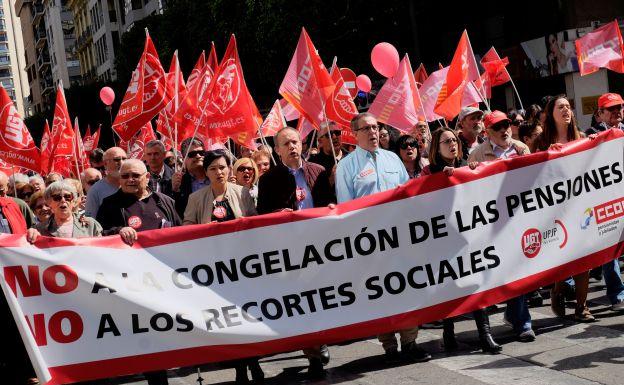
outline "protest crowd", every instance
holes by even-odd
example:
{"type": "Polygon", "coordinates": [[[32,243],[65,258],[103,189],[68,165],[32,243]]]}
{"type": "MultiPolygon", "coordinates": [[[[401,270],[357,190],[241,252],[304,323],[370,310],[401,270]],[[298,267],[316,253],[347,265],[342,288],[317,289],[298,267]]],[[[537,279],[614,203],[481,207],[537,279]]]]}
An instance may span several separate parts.
{"type": "MultiPolygon", "coordinates": [[[[265,125],[253,127],[251,138],[242,138],[223,128],[224,141],[206,135],[213,118],[202,109],[197,124],[174,134],[162,128],[184,123],[171,110],[159,116],[157,136],[148,123],[156,115],[148,116],[131,134],[125,133],[131,119],[112,125],[121,142],[108,148],[71,144],[69,152],[43,157],[43,144],[40,173],[13,166],[12,172],[0,172],[0,233],[25,234],[29,243],[36,243],[42,237],[76,238],[118,235],[127,245],[133,245],[141,231],[183,226],[216,223],[270,213],[329,207],[398,187],[412,180],[440,173],[451,177],[457,168],[478,169],[482,163],[518,157],[541,151],[556,151],[574,141],[592,139],[606,130],[623,130],[624,99],[617,93],[606,93],[600,96],[592,127],[579,127],[569,100],[565,95],[547,96],[527,109],[491,110],[485,101],[466,104],[456,100],[451,108],[438,98],[433,120],[415,101],[414,117],[397,126],[373,104],[367,112],[354,106],[347,118],[327,112],[319,119],[313,103],[307,108],[297,105],[299,124],[296,128],[287,125],[282,115],[265,125]],[[134,138],[147,137],[136,152],[134,138]]],[[[549,292],[553,316],[566,317],[566,300],[575,302],[573,316],[578,323],[596,321],[586,303],[590,275],[604,280],[612,311],[624,311],[624,287],[617,258],[599,268],[506,301],[504,319],[520,341],[530,343],[537,338],[531,322],[530,306],[542,306],[542,295],[549,292]]],[[[7,304],[1,309],[5,347],[0,359],[13,370],[17,383],[38,383],[7,304]]],[[[409,328],[377,335],[389,364],[405,361],[417,363],[431,359],[431,354],[418,346],[418,324],[409,328]]],[[[479,338],[479,347],[484,353],[497,354],[504,350],[491,331],[487,307],[472,312],[479,338]]],[[[222,363],[235,369],[236,384],[260,383],[265,379],[258,357],[222,363]]],[[[328,345],[307,346],[303,351],[309,362],[308,375],[315,379],[324,377],[324,367],[331,360],[328,345]]],[[[437,321],[443,328],[443,346],[447,353],[458,349],[452,318],[437,321]]],[[[325,70],[325,74],[316,73],[316,94],[336,92],[336,77],[325,70]]],[[[167,384],[167,372],[157,371],[144,374],[149,384],[167,384]]],[[[408,59],[400,64],[394,80],[405,67],[407,81],[414,81],[408,59]]],[[[53,127],[50,138],[53,142],[59,130],[72,129],[67,115],[64,127],[53,127]]],[[[278,102],[270,114],[280,115],[287,104],[278,102]]],[[[282,92],[288,102],[300,100],[287,91],[282,92]]],[[[162,103],[161,114],[170,107],[170,98],[162,103]]],[[[455,57],[448,71],[447,83],[455,67],[455,57]]],[[[377,98],[382,98],[386,90],[377,91],[377,98]]],[[[168,73],[178,78],[179,69],[168,73]]],[[[504,64],[493,71],[504,72],[504,64]]],[[[215,66],[214,77],[222,70],[215,66]]],[[[414,93],[402,100],[412,100],[414,93]]],[[[227,98],[216,102],[228,103],[227,98]]]]}

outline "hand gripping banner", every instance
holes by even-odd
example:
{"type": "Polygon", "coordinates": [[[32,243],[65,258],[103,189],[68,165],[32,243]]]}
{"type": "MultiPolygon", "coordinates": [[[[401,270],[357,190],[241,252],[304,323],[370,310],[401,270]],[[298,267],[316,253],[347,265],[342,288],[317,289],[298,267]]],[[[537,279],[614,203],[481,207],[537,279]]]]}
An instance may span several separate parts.
{"type": "Polygon", "coordinates": [[[43,238],[31,246],[21,236],[0,236],[2,286],[41,378],[47,376],[56,384],[288,351],[315,345],[371,336],[469,312],[511,298],[602,264],[622,254],[622,231],[624,227],[623,132],[610,129],[593,140],[586,139],[572,143],[560,150],[482,164],[476,170],[458,169],[451,178],[442,173],[410,181],[402,187],[328,208],[271,214],[221,223],[143,232],[133,247],[126,246],[118,237],[75,239],[43,238]]]}

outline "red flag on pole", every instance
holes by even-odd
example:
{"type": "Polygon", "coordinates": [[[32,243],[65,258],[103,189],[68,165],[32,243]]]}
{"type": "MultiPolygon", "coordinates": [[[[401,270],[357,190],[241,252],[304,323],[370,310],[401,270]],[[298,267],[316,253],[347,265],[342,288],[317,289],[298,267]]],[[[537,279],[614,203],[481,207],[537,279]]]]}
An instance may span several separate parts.
{"type": "Polygon", "coordinates": [[[370,113],[376,116],[378,121],[388,124],[396,128],[405,133],[409,133],[414,125],[419,121],[419,117],[424,119],[425,113],[420,101],[416,84],[407,53],[400,63],[397,72],[393,78],[389,78],[379,92],[369,109],[370,113]]]}
{"type": "Polygon", "coordinates": [[[6,162],[16,167],[23,167],[38,172],[40,171],[40,153],[35,144],[30,133],[24,123],[15,106],[4,88],[0,86],[0,103],[2,107],[0,114],[0,157],[6,162]]]}
{"type": "Polygon", "coordinates": [[[156,131],[165,137],[172,141],[175,134],[176,126],[173,117],[177,111],[180,102],[186,95],[187,90],[184,81],[183,75],[180,68],[178,59],[177,50],[176,50],[172,58],[169,70],[166,76],[167,80],[167,88],[171,99],[165,108],[158,113],[158,118],[156,122],[156,131]]]}
{"type": "MultiPolygon", "coordinates": [[[[201,71],[197,73],[197,76],[192,79],[189,77],[187,84],[187,91],[186,95],[180,103],[178,109],[173,117],[173,121],[178,124],[177,131],[177,143],[179,144],[185,139],[192,136],[195,130],[195,127],[202,115],[207,113],[205,110],[209,102],[209,89],[218,67],[218,60],[216,57],[216,50],[213,42],[208,62],[205,63],[201,71]]],[[[196,66],[200,63],[198,59],[196,66]]]]}
{"type": "Polygon", "coordinates": [[[113,130],[124,140],[129,140],[169,102],[166,90],[166,79],[164,70],[159,60],[157,52],[147,31],[144,50],[136,69],[133,73],[130,83],[113,124],[113,130]]]}
{"type": "Polygon", "coordinates": [[[262,135],[266,137],[275,135],[279,130],[286,127],[286,121],[281,109],[280,103],[277,99],[269,113],[264,120],[260,128],[262,135]]]}
{"type": "Polygon", "coordinates": [[[87,134],[84,136],[83,140],[83,144],[85,152],[86,152],[88,156],[94,149],[98,147],[100,135],[101,125],[100,125],[96,131],[92,134],[90,132],[90,127],[88,127],[87,134]]]}
{"type": "Polygon", "coordinates": [[[335,85],[334,90],[326,103],[325,110],[327,118],[334,122],[342,128],[350,129],[350,121],[358,112],[351,95],[345,85],[340,70],[334,60],[334,62],[331,68],[330,75],[335,85]]]}
{"type": "Polygon", "coordinates": [[[414,73],[414,77],[417,85],[419,87],[427,80],[428,76],[427,72],[423,64],[422,62],[414,73]]]}
{"type": "Polygon", "coordinates": [[[51,168],[52,153],[52,149],[51,134],[48,122],[49,121],[45,120],[43,133],[40,144],[41,160],[41,174],[46,175],[50,172],[51,168]]]}
{"type": "Polygon", "coordinates": [[[67,156],[74,156],[74,131],[72,127],[71,121],[66,102],[62,82],[60,82],[57,88],[54,117],[51,131],[52,153],[52,157],[67,156]]]}
{"type": "Polygon", "coordinates": [[[192,87],[194,83],[201,74],[206,64],[205,53],[203,49],[194,67],[189,75],[187,79],[186,85],[187,89],[191,88],[192,87]]]}
{"type": "Polygon", "coordinates": [[[309,121],[318,128],[323,119],[324,105],[335,89],[335,85],[316,50],[310,38],[303,27],[298,44],[285,77],[279,89],[280,94],[291,104],[309,121]]]}
{"type": "Polygon", "coordinates": [[[599,68],[606,68],[619,73],[624,73],[624,44],[617,20],[613,21],[589,33],[575,41],[577,55],[581,76],[593,73],[599,70],[599,68]]]}
{"type": "Polygon", "coordinates": [[[501,59],[494,47],[492,47],[483,57],[480,63],[485,69],[488,76],[489,80],[490,87],[501,85],[511,81],[511,78],[506,68],[506,66],[510,63],[507,57],[501,59]]]}
{"type": "Polygon", "coordinates": [[[128,158],[133,159],[142,159],[144,152],[145,144],[152,140],[157,139],[152,126],[151,122],[147,122],[141,129],[132,139],[128,142],[121,140],[119,143],[119,147],[120,147],[127,151],[128,158]]]}
{"type": "Polygon", "coordinates": [[[299,119],[300,118],[300,114],[298,110],[294,107],[286,100],[282,98],[283,99],[279,99],[280,105],[285,118],[288,122],[299,119]]]}
{"type": "Polygon", "coordinates": [[[439,94],[434,111],[449,120],[458,115],[461,109],[461,103],[464,93],[469,82],[477,80],[480,76],[466,30],[464,30],[461,37],[448,71],[445,82],[439,94]]]}
{"type": "Polygon", "coordinates": [[[84,147],[84,144],[79,127],[78,119],[76,116],[74,127],[75,134],[74,138],[75,150],[74,148],[75,158],[79,167],[79,173],[85,170],[84,169],[89,167],[89,159],[84,147]]]}

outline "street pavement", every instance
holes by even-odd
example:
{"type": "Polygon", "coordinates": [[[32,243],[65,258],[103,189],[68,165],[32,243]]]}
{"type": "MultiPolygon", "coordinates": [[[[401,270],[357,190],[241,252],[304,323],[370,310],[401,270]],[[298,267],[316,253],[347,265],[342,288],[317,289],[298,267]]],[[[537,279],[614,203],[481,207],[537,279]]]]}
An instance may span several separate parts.
{"type": "MultiPolygon", "coordinates": [[[[417,343],[433,355],[433,359],[425,363],[388,365],[383,360],[383,350],[376,338],[330,347],[331,361],[327,367],[327,377],[322,380],[311,381],[306,376],[307,361],[300,351],[268,357],[261,360],[261,365],[265,373],[267,385],[304,384],[335,384],[390,385],[413,384],[480,385],[508,384],[521,385],[582,385],[599,384],[624,385],[624,312],[616,313],[610,310],[610,306],[604,294],[604,283],[592,282],[590,286],[589,305],[598,322],[587,324],[576,323],[572,317],[574,311],[572,304],[568,304],[568,317],[564,319],[555,318],[550,309],[550,300],[546,298],[543,306],[530,309],[537,338],[535,342],[527,343],[516,342],[510,328],[503,323],[503,305],[490,315],[494,338],[505,347],[501,355],[482,354],[478,347],[478,337],[473,319],[461,316],[456,322],[455,327],[460,350],[453,354],[445,354],[441,343],[442,329],[421,329],[417,343]]],[[[213,384],[234,384],[234,370],[221,368],[217,365],[200,366],[202,385],[213,384]]],[[[197,385],[197,368],[169,369],[169,385],[197,385]]],[[[119,384],[144,385],[148,383],[139,375],[106,381],[107,384],[119,384]]]]}

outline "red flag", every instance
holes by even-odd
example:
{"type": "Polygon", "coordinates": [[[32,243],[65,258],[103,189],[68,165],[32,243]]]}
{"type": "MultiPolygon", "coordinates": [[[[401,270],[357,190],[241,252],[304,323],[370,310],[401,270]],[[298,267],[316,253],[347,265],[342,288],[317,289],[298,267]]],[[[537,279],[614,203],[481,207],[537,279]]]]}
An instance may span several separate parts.
{"type": "Polygon", "coordinates": [[[133,73],[130,83],[113,124],[113,128],[122,140],[128,140],[134,136],[136,132],[164,108],[168,102],[166,87],[166,79],[164,70],[159,60],[157,52],[148,33],[145,42],[144,50],[136,69],[133,73]]]}
{"type": "Polygon", "coordinates": [[[206,64],[205,56],[205,52],[203,49],[194,67],[188,77],[186,86],[188,88],[192,87],[194,83],[201,74],[206,64]]]}
{"type": "Polygon", "coordinates": [[[73,178],[71,177],[79,178],[79,176],[75,175],[76,172],[74,163],[71,156],[57,156],[52,158],[52,163],[50,172],[55,172],[61,174],[65,178],[73,178]]]}
{"type": "Polygon", "coordinates": [[[624,44],[617,20],[613,21],[589,33],[575,41],[577,56],[581,75],[586,75],[597,71],[601,68],[606,68],[619,73],[624,73],[624,44]]]}
{"type": "Polygon", "coordinates": [[[405,133],[409,133],[414,125],[419,121],[419,117],[424,119],[425,113],[420,101],[418,90],[413,74],[408,55],[404,56],[394,77],[388,79],[375,98],[368,111],[377,117],[377,120],[395,127],[405,133]]]}
{"type": "Polygon", "coordinates": [[[286,121],[291,121],[296,120],[300,118],[300,114],[298,110],[291,105],[288,101],[282,98],[283,99],[279,99],[280,105],[286,121]]]}
{"type": "Polygon", "coordinates": [[[185,139],[192,136],[195,130],[196,124],[201,124],[199,121],[201,116],[208,113],[206,109],[210,102],[209,97],[209,89],[218,67],[218,61],[216,57],[216,50],[213,42],[208,61],[194,79],[189,78],[187,85],[187,94],[181,102],[176,113],[173,117],[173,121],[178,124],[177,131],[177,143],[181,143],[185,139]]]}
{"type": "Polygon", "coordinates": [[[155,134],[153,130],[151,122],[149,122],[143,126],[139,132],[128,142],[121,140],[119,143],[119,147],[120,147],[127,151],[128,158],[135,159],[142,159],[144,152],[145,144],[152,140],[157,139],[155,134]]]}
{"type": "Polygon", "coordinates": [[[2,107],[0,114],[0,158],[12,165],[18,167],[23,167],[38,172],[40,171],[40,153],[36,146],[28,129],[25,125],[15,106],[4,88],[0,85],[0,103],[2,107]]]}
{"type": "Polygon", "coordinates": [[[264,136],[272,136],[276,134],[279,130],[286,127],[286,121],[281,108],[280,104],[277,99],[269,113],[266,117],[260,128],[261,131],[264,136]]]}
{"type": "Polygon", "coordinates": [[[50,172],[51,168],[52,152],[51,139],[51,135],[47,119],[44,124],[44,129],[40,144],[41,160],[41,174],[46,175],[50,172]]]}
{"type": "MultiPolygon", "coordinates": [[[[440,91],[445,81],[449,68],[448,66],[440,70],[432,72],[428,78],[419,89],[419,92],[427,120],[428,122],[443,118],[433,112],[440,91]]],[[[462,100],[461,105],[462,107],[470,105],[477,104],[482,100],[476,91],[474,84],[470,83],[467,88],[462,100]]]]}
{"type": "Polygon", "coordinates": [[[423,64],[424,63],[421,63],[417,70],[414,73],[414,77],[418,87],[419,87],[427,80],[428,76],[427,72],[423,64]]]}
{"type": "Polygon", "coordinates": [[[345,85],[340,70],[334,61],[330,73],[330,75],[335,85],[334,91],[329,99],[327,100],[325,108],[327,120],[328,119],[334,122],[342,128],[349,129],[351,120],[358,112],[351,95],[345,85]]]}
{"type": "Polygon", "coordinates": [[[461,103],[466,88],[469,82],[477,80],[480,76],[466,30],[464,30],[461,37],[448,71],[446,80],[439,94],[434,111],[449,120],[458,115],[461,109],[461,103]]]}
{"type": "Polygon", "coordinates": [[[88,156],[84,148],[84,145],[78,123],[78,119],[76,116],[74,127],[75,132],[74,141],[74,147],[75,145],[74,151],[76,160],[79,168],[79,172],[81,172],[85,169],[89,167],[89,161],[88,156]]]}
{"type": "Polygon", "coordinates": [[[298,121],[296,129],[299,131],[302,141],[304,141],[311,132],[315,130],[315,128],[313,124],[305,118],[306,117],[301,116],[298,121]]]}
{"type": "Polygon", "coordinates": [[[308,120],[318,128],[322,121],[324,106],[327,100],[332,94],[335,88],[335,84],[324,65],[306,31],[303,27],[298,44],[285,77],[279,89],[280,94],[291,104],[308,120]]]}
{"type": "Polygon", "coordinates": [[[483,57],[481,61],[482,66],[484,67],[488,76],[489,80],[490,87],[492,87],[504,84],[512,80],[506,68],[509,63],[509,61],[507,57],[501,59],[493,46],[483,57]]]}
{"type": "Polygon", "coordinates": [[[96,131],[92,134],[90,132],[90,128],[89,126],[87,132],[85,135],[83,139],[83,143],[84,149],[87,154],[90,154],[94,149],[98,147],[100,135],[101,125],[100,125],[96,131]]]}
{"type": "Polygon", "coordinates": [[[167,87],[171,99],[165,108],[159,113],[156,125],[156,130],[163,136],[172,140],[176,126],[173,117],[177,111],[180,102],[186,95],[186,87],[184,81],[183,75],[179,66],[177,50],[176,50],[172,58],[169,70],[166,76],[167,78],[167,87]]]}
{"type": "Polygon", "coordinates": [[[242,68],[238,54],[235,36],[232,35],[224,56],[209,91],[207,110],[200,123],[202,134],[208,138],[213,138],[223,135],[229,136],[237,143],[250,148],[255,148],[254,138],[256,137],[262,118],[246,85],[242,68]]]}
{"type": "Polygon", "coordinates": [[[74,156],[74,131],[72,127],[71,121],[66,102],[62,84],[59,84],[57,88],[55,107],[52,129],[51,128],[52,157],[65,156],[74,156]]]}

